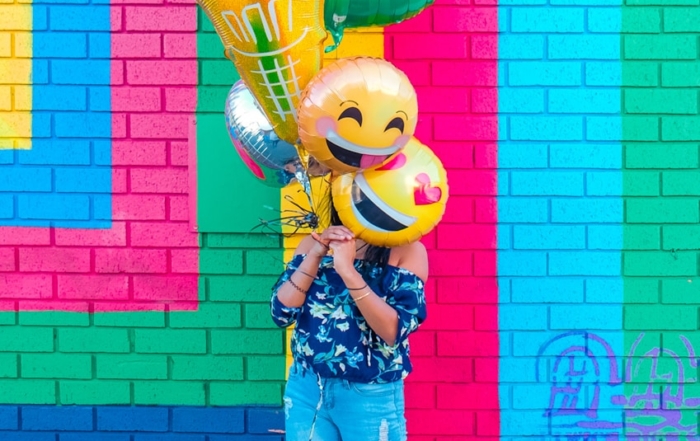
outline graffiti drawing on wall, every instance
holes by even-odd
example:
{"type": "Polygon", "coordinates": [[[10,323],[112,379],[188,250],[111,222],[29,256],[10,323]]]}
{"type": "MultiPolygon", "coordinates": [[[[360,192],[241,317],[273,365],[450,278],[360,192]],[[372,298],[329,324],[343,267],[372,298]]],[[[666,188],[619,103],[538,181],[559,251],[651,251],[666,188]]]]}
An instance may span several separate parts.
{"type": "Polygon", "coordinates": [[[661,346],[642,332],[632,344],[626,356],[616,355],[611,344],[599,335],[583,331],[575,331],[557,335],[541,346],[537,359],[536,382],[550,384],[548,402],[543,403],[544,415],[549,432],[556,440],[605,440],[632,439],[640,441],[677,440],[700,440],[697,417],[700,410],[700,389],[692,387],[697,381],[698,359],[693,345],[686,336],[678,335],[675,342],[671,337],[661,346]]]}

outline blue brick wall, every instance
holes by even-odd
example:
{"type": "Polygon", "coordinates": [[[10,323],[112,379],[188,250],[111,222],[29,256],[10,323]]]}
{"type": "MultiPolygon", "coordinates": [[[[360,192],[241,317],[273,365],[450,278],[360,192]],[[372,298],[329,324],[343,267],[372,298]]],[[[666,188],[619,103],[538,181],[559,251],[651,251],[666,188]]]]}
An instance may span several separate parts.
{"type": "Polygon", "coordinates": [[[35,441],[191,441],[283,441],[284,411],[278,408],[153,407],[81,406],[0,406],[0,440],[35,441]]]}
{"type": "MultiPolygon", "coordinates": [[[[108,6],[96,6],[92,4],[33,6],[32,131],[31,150],[0,150],[0,226],[22,226],[78,228],[111,228],[111,200],[112,184],[111,153],[112,123],[110,96],[110,10],[108,6]]],[[[52,1],[34,3],[59,3],[52,1]]],[[[62,0],[60,3],[75,3],[62,0]]]]}
{"type": "MultiPolygon", "coordinates": [[[[547,6],[543,0],[499,2],[500,27],[504,30],[499,39],[500,70],[499,83],[499,130],[498,163],[499,169],[498,226],[499,328],[502,359],[499,368],[501,419],[501,436],[508,439],[561,439],[556,436],[579,430],[551,425],[546,409],[559,409],[562,403],[551,403],[554,386],[567,386],[567,375],[583,366],[579,359],[574,366],[562,354],[579,346],[598,357],[607,355],[592,344],[583,330],[603,335],[616,355],[622,355],[622,302],[621,262],[623,207],[622,198],[621,98],[619,89],[621,82],[620,2],[607,0],[551,0],[547,6]],[[576,330],[562,341],[558,337],[576,330]]],[[[598,402],[610,404],[610,389],[604,389],[598,402]]],[[[622,412],[599,418],[621,422],[622,412]]],[[[591,397],[593,389],[582,391],[582,401],[591,397]]],[[[584,402],[567,404],[577,409],[585,407],[584,402]]],[[[566,416],[560,416],[556,423],[566,422],[566,416]]],[[[590,362],[583,369],[593,370],[590,362]]]]}

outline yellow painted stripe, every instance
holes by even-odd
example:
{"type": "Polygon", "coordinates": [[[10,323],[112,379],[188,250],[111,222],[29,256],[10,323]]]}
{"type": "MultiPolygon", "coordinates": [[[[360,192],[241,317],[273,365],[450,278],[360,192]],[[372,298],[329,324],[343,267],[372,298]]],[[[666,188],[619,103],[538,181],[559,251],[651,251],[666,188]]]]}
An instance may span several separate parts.
{"type": "Polygon", "coordinates": [[[25,1],[20,3],[16,0],[0,0],[0,149],[27,149],[31,148],[32,124],[31,110],[32,106],[32,14],[32,6],[25,1]]]}
{"type": "MultiPolygon", "coordinates": [[[[379,27],[346,31],[342,44],[334,51],[327,54],[324,59],[324,65],[337,59],[358,56],[368,56],[384,58],[384,34],[382,28],[379,27]]],[[[281,210],[295,208],[285,199],[288,195],[293,198],[295,202],[305,207],[309,206],[305,196],[299,185],[291,185],[281,190],[281,210]]],[[[285,249],[284,256],[285,261],[290,260],[293,256],[294,251],[301,240],[310,231],[301,231],[290,237],[284,237],[283,244],[285,249]]],[[[328,191],[327,185],[324,186],[322,179],[313,179],[314,197],[322,197],[324,191],[328,191]]],[[[290,344],[293,328],[289,327],[286,334],[287,343],[286,348],[286,356],[287,368],[292,364],[291,344],[290,344]]],[[[283,233],[291,234],[293,230],[288,227],[283,229],[283,233]]],[[[327,219],[322,219],[322,224],[327,224],[327,219]]],[[[322,216],[326,213],[318,213],[322,216]]]]}

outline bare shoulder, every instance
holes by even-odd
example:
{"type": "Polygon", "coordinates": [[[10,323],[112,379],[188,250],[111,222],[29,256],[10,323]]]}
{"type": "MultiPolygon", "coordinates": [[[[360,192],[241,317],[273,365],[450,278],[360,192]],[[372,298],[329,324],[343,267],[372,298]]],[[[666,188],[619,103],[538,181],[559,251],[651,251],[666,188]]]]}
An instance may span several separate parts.
{"type": "Polygon", "coordinates": [[[424,281],[427,280],[429,272],[428,254],[424,245],[420,242],[414,242],[409,244],[398,247],[392,248],[392,261],[396,262],[395,266],[407,269],[424,281]]]}
{"type": "Polygon", "coordinates": [[[312,235],[306,235],[301,241],[297,247],[295,251],[295,255],[304,254],[308,253],[311,248],[312,248],[314,243],[314,239],[310,236],[312,235]]]}

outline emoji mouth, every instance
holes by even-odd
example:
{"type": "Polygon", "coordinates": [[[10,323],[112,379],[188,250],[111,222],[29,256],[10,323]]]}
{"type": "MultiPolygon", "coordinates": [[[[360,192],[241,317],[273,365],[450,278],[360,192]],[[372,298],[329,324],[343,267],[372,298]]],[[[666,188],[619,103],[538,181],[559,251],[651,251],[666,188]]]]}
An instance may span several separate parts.
{"type": "Polygon", "coordinates": [[[352,185],[352,205],[353,211],[358,220],[366,227],[383,232],[395,232],[403,230],[411,226],[417,221],[416,217],[409,216],[399,212],[388,205],[378,197],[374,191],[370,188],[365,178],[362,174],[357,174],[352,185]]]}
{"type": "Polygon", "coordinates": [[[353,167],[364,169],[380,164],[385,161],[388,157],[397,152],[401,147],[401,145],[394,145],[383,148],[373,148],[363,147],[346,140],[333,131],[329,130],[326,137],[326,142],[329,150],[335,158],[344,164],[353,167]]]}

